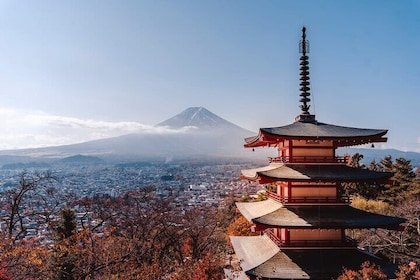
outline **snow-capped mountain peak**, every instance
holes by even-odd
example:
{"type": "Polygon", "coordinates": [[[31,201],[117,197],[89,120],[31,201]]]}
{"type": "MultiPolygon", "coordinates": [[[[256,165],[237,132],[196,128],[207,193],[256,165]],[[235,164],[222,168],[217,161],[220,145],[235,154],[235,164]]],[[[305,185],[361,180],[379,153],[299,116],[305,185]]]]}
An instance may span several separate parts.
{"type": "Polygon", "coordinates": [[[221,127],[239,127],[234,124],[220,117],[203,107],[191,107],[178,114],[173,117],[158,124],[155,126],[166,126],[172,128],[180,128],[188,126],[193,126],[201,129],[221,127]]]}

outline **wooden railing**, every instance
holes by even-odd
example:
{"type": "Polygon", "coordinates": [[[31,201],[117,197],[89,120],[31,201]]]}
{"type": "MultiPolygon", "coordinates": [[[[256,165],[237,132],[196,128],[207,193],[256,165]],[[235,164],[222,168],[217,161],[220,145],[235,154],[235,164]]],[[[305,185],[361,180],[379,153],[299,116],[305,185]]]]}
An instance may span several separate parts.
{"type": "Polygon", "coordinates": [[[275,235],[270,229],[263,231],[275,244],[281,248],[304,247],[357,247],[357,242],[353,239],[347,237],[343,240],[298,240],[286,241],[282,240],[275,235]]]}
{"type": "Polygon", "coordinates": [[[336,163],[345,164],[348,162],[349,158],[348,156],[338,156],[334,157],[328,156],[292,156],[294,157],[287,156],[283,156],[281,157],[270,157],[268,158],[270,163],[336,163]]]}
{"type": "Polygon", "coordinates": [[[268,191],[267,190],[266,194],[268,197],[276,201],[284,204],[297,203],[307,204],[314,203],[350,203],[351,201],[349,197],[348,196],[334,197],[330,196],[320,197],[300,196],[296,197],[297,196],[291,197],[285,197],[278,195],[275,193],[268,191]]]}
{"type": "Polygon", "coordinates": [[[279,247],[283,246],[282,245],[282,243],[281,239],[276,236],[272,231],[273,230],[268,229],[263,232],[279,247]]]}

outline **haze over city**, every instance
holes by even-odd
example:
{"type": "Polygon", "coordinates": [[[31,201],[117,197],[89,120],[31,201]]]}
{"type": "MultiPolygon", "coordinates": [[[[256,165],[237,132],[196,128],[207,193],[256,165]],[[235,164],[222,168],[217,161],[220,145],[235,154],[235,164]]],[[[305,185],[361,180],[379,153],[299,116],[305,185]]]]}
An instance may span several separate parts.
{"type": "Polygon", "coordinates": [[[420,152],[420,131],[418,123],[420,42],[419,15],[420,3],[416,1],[238,1],[0,1],[0,149],[39,147],[68,144],[138,132],[151,133],[174,133],[178,131],[153,126],[192,106],[203,106],[225,119],[256,133],[259,127],[279,126],[291,123],[299,112],[299,43],[302,26],[306,26],[310,44],[311,112],[316,115],[318,121],[347,126],[389,129],[389,141],[376,147],[420,152]]]}

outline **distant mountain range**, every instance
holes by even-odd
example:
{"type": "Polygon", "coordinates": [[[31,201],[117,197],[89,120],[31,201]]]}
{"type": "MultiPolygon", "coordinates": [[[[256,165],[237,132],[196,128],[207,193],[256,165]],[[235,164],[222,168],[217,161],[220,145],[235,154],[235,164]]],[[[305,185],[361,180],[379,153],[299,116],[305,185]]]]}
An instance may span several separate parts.
{"type": "MultiPolygon", "coordinates": [[[[44,161],[56,161],[65,158],[70,158],[61,163],[69,162],[74,163],[79,161],[85,163],[94,162],[98,163],[97,158],[104,159],[161,159],[168,160],[178,158],[233,158],[256,159],[260,160],[267,156],[275,156],[277,152],[273,149],[258,149],[254,151],[243,148],[244,138],[254,135],[258,132],[253,132],[240,127],[222,118],[202,107],[191,107],[169,119],[157,124],[156,127],[164,127],[169,129],[164,133],[138,133],[68,145],[30,149],[0,151],[0,165],[24,163],[36,166],[35,162],[44,161]],[[95,156],[96,158],[90,158],[86,156],[95,156]]],[[[364,155],[365,164],[374,160],[378,161],[387,155],[391,155],[393,159],[403,157],[412,161],[413,166],[420,166],[420,153],[410,152],[404,152],[396,150],[366,149],[347,148],[338,150],[340,155],[346,153],[353,154],[358,152],[364,155]]]]}
{"type": "Polygon", "coordinates": [[[362,161],[365,165],[369,165],[374,159],[377,163],[386,156],[391,156],[392,160],[394,160],[397,158],[404,158],[411,161],[412,166],[415,167],[420,168],[420,153],[408,151],[402,151],[394,149],[387,149],[365,148],[341,148],[337,150],[341,154],[347,154],[345,153],[352,154],[358,153],[364,155],[362,161]]]}
{"type": "Polygon", "coordinates": [[[156,127],[164,127],[168,129],[161,133],[138,133],[68,145],[30,149],[0,151],[0,164],[23,160],[44,159],[55,159],[78,155],[83,155],[113,158],[164,158],[215,157],[243,157],[252,156],[252,151],[243,148],[243,139],[256,134],[240,127],[214,114],[203,107],[192,107],[171,118],[156,125],[156,127]]]}

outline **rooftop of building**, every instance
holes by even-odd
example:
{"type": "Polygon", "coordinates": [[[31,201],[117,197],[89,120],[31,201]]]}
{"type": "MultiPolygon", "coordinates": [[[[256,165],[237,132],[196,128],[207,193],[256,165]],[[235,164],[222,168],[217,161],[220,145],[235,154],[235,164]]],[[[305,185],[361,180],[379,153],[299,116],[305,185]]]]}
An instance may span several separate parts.
{"type": "Polygon", "coordinates": [[[348,205],[283,205],[275,201],[270,199],[258,202],[235,203],[242,215],[250,222],[269,227],[298,228],[304,229],[305,228],[337,229],[348,228],[382,228],[397,229],[401,223],[405,222],[405,219],[396,217],[373,213],[358,209],[348,205]]]}
{"type": "Polygon", "coordinates": [[[257,180],[261,183],[267,183],[284,180],[291,181],[303,181],[348,182],[360,181],[367,182],[384,182],[394,175],[390,172],[379,172],[366,169],[355,168],[344,165],[304,164],[271,163],[267,166],[253,169],[241,170],[243,180],[244,179],[253,180],[257,180]]]}
{"type": "Polygon", "coordinates": [[[396,270],[396,267],[377,257],[356,248],[342,249],[326,249],[322,248],[318,249],[306,249],[282,250],[278,249],[262,250],[262,248],[274,248],[275,244],[266,235],[254,236],[243,237],[231,236],[231,241],[244,272],[248,275],[265,279],[330,279],[338,277],[343,271],[343,263],[347,269],[358,270],[363,262],[368,261],[375,263],[381,266],[385,273],[392,277],[396,270]]]}

